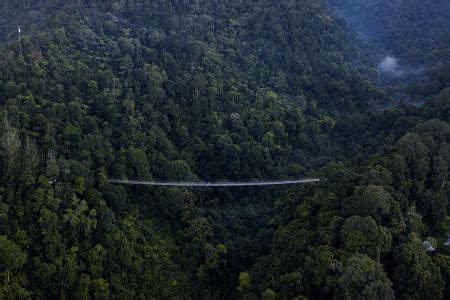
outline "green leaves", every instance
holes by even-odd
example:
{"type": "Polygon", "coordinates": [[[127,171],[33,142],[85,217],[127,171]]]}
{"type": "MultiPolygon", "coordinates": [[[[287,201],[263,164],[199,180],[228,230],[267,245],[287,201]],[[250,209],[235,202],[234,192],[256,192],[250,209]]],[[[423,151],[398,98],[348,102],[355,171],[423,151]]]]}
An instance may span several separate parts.
{"type": "Polygon", "coordinates": [[[16,271],[18,274],[25,263],[28,257],[27,253],[20,248],[17,244],[10,240],[5,236],[0,236],[0,276],[3,280],[0,286],[0,298],[10,298],[29,297],[30,293],[22,286],[21,278],[16,275],[16,271]]]}
{"type": "MultiPolygon", "coordinates": [[[[5,236],[0,236],[0,269],[8,274],[5,275],[9,276],[9,273],[13,271],[21,268],[25,263],[27,259],[27,255],[18,245],[11,241],[5,236]]],[[[9,282],[9,277],[7,277],[5,282],[9,282]]]]}
{"type": "Polygon", "coordinates": [[[71,227],[70,233],[76,236],[76,235],[82,233],[85,237],[89,237],[92,231],[96,228],[97,222],[95,218],[96,217],[96,213],[95,209],[89,210],[88,203],[84,200],[80,200],[74,196],[71,203],[69,208],[65,212],[63,216],[63,222],[71,227]]]}
{"type": "MultiPolygon", "coordinates": [[[[400,296],[415,296],[407,293],[410,283],[400,280],[405,275],[424,298],[423,290],[435,283],[436,298],[442,295],[442,285],[428,256],[403,250],[409,235],[442,237],[437,233],[447,231],[449,131],[446,109],[448,95],[444,91],[433,106],[422,108],[403,107],[365,112],[366,107],[389,100],[391,92],[372,83],[374,65],[322,1],[199,1],[38,1],[2,1],[8,23],[30,20],[24,30],[22,56],[14,33],[7,34],[15,41],[0,48],[1,147],[0,152],[0,228],[2,251],[0,273],[12,276],[0,293],[0,298],[181,298],[186,299],[243,298],[286,299],[308,297],[312,299],[392,297],[389,273],[400,296]],[[251,189],[191,191],[142,187],[127,187],[108,184],[108,178],[192,180],[241,180],[299,177],[320,169],[321,184],[293,187],[284,198],[284,189],[251,189]],[[391,259],[398,248],[403,255],[391,259]],[[445,121],[427,120],[436,117],[445,121]]],[[[437,86],[447,83],[447,75],[440,76],[437,86]]]]}
{"type": "Polygon", "coordinates": [[[394,271],[393,280],[394,283],[398,292],[398,296],[405,299],[421,299],[425,298],[434,299],[441,299],[443,296],[444,281],[443,281],[438,267],[434,265],[431,259],[422,248],[421,241],[416,240],[402,245],[396,250],[395,260],[396,266],[394,271]]]}
{"type": "Polygon", "coordinates": [[[391,288],[392,284],[379,264],[367,256],[362,254],[355,254],[348,259],[339,278],[339,285],[341,288],[345,297],[349,299],[395,299],[394,292],[391,288]]]}
{"type": "Polygon", "coordinates": [[[250,292],[251,286],[251,276],[250,274],[245,272],[241,272],[239,276],[239,284],[238,289],[238,293],[242,298],[246,293],[250,292]]]}
{"type": "Polygon", "coordinates": [[[377,225],[371,217],[364,217],[354,216],[347,219],[341,229],[341,236],[345,249],[353,253],[361,253],[369,255],[371,258],[376,259],[382,253],[387,253],[390,251],[392,238],[389,232],[386,228],[377,225]]]}
{"type": "Polygon", "coordinates": [[[342,210],[343,214],[349,216],[356,215],[364,217],[370,217],[379,223],[381,223],[384,219],[389,217],[390,209],[393,199],[389,193],[384,188],[380,186],[369,185],[369,186],[362,188],[356,188],[352,196],[343,200],[342,203],[342,210]]]}
{"type": "Polygon", "coordinates": [[[322,287],[328,292],[332,289],[334,285],[333,278],[337,275],[340,270],[341,264],[336,258],[335,249],[328,246],[319,246],[313,250],[311,254],[307,257],[305,266],[314,283],[318,287],[322,287]]]}

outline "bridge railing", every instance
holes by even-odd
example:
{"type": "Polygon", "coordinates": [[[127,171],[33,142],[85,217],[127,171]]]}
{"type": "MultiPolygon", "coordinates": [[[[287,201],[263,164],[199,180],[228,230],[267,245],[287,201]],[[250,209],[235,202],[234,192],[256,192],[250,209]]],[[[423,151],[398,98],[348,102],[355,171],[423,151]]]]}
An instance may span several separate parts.
{"type": "Polygon", "coordinates": [[[297,184],[316,183],[322,180],[318,178],[306,178],[304,179],[297,179],[275,180],[253,181],[216,181],[212,182],[198,181],[145,181],[137,180],[115,179],[110,179],[109,182],[115,184],[137,185],[160,186],[167,186],[190,187],[227,187],[250,186],[259,186],[282,185],[292,185],[297,184]]]}

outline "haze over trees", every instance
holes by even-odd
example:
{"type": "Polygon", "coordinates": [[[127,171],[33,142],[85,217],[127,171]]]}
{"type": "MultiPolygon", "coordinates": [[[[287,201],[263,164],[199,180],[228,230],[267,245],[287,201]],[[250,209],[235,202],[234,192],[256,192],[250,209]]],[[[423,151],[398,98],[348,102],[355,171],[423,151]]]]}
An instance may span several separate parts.
{"type": "Polygon", "coordinates": [[[450,292],[450,247],[444,245],[450,232],[449,201],[450,124],[449,29],[447,1],[341,1],[337,1],[202,0],[58,1],[0,0],[0,298],[42,298],[107,299],[111,298],[250,299],[354,299],[441,299],[450,292]],[[108,183],[109,178],[152,180],[253,180],[299,178],[309,176],[323,177],[322,183],[303,186],[196,190],[174,188],[126,187],[108,183]],[[380,86],[378,64],[387,52],[399,58],[401,66],[420,66],[423,71],[380,86]],[[399,102],[399,94],[424,101],[422,107],[399,102]],[[437,249],[435,255],[429,255],[422,245],[426,239],[437,249]],[[357,35],[362,33],[373,37],[363,42],[357,35]]]}

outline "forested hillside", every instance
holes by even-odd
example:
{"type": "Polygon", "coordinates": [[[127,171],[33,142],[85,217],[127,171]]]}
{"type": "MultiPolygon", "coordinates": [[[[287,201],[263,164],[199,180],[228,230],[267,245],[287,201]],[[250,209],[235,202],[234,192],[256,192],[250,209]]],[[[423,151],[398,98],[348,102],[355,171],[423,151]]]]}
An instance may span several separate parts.
{"type": "Polygon", "coordinates": [[[391,50],[396,55],[418,60],[426,60],[429,53],[427,53],[436,41],[447,35],[450,28],[450,2],[443,0],[429,0],[425,1],[413,0],[375,0],[371,1],[357,0],[329,0],[346,19],[351,27],[355,29],[365,38],[369,40],[375,40],[391,50]]]}
{"type": "MultiPolygon", "coordinates": [[[[245,299],[340,298],[443,298],[450,282],[450,248],[443,244],[450,230],[448,169],[450,160],[449,77],[441,64],[418,89],[431,99],[424,107],[395,106],[387,88],[377,86],[378,74],[376,60],[363,42],[358,41],[325,1],[215,0],[52,1],[0,0],[0,134],[1,138],[0,159],[0,298],[114,298],[245,299]],[[123,187],[108,183],[109,178],[153,180],[238,180],[298,178],[313,175],[323,178],[322,183],[291,188],[249,188],[196,190],[172,188],[123,187]],[[437,250],[437,255],[429,256],[421,245],[426,238],[437,250]]],[[[444,9],[436,9],[436,18],[445,19],[444,9]]],[[[433,42],[441,57],[450,54],[433,42]]]]}
{"type": "Polygon", "coordinates": [[[339,15],[343,17],[348,25],[358,37],[369,43],[373,55],[378,58],[381,63],[382,58],[389,57],[388,66],[393,69],[390,75],[394,74],[395,80],[390,79],[386,83],[399,87],[413,100],[423,103],[423,98],[427,99],[436,94],[450,83],[449,71],[450,67],[449,61],[450,57],[450,2],[445,0],[410,1],[402,0],[375,0],[371,1],[359,0],[329,0],[339,15]]]}

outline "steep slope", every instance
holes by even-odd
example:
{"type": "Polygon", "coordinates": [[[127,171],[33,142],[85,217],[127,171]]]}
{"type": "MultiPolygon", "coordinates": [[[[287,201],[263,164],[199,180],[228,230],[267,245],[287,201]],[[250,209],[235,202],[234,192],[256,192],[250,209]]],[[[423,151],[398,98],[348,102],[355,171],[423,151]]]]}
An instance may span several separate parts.
{"type": "MultiPolygon", "coordinates": [[[[450,208],[450,187],[448,179],[450,158],[449,95],[448,66],[440,63],[448,57],[448,46],[441,42],[438,34],[428,36],[429,45],[424,44],[411,56],[405,52],[405,59],[427,61],[434,65],[426,74],[430,77],[419,86],[412,82],[410,94],[420,96],[424,93],[431,98],[422,108],[404,104],[379,111],[373,111],[354,115],[341,119],[336,130],[348,147],[350,159],[343,163],[332,164],[323,170],[322,176],[327,179],[320,187],[293,191],[285,197],[277,201],[277,209],[271,224],[279,224],[272,238],[271,249],[257,259],[255,264],[240,276],[239,292],[242,298],[263,297],[293,298],[299,295],[314,299],[335,299],[336,295],[344,298],[399,299],[424,298],[443,299],[450,291],[450,249],[445,243],[450,232],[448,212],[450,208]],[[423,241],[429,241],[437,251],[434,255],[427,255],[423,241]],[[436,50],[433,56],[423,56],[430,45],[436,50]]],[[[403,22],[397,18],[388,19],[397,14],[400,7],[420,8],[418,1],[393,2],[385,7],[379,6],[382,1],[340,1],[339,5],[351,3],[346,9],[361,9],[361,14],[371,15],[370,8],[392,9],[388,12],[378,11],[377,17],[394,22],[403,22]]],[[[437,16],[436,20],[443,20],[449,10],[438,11],[448,2],[439,2],[440,6],[432,8],[423,6],[424,12],[411,21],[417,24],[430,22],[429,17],[437,16]],[[430,13],[430,9],[438,15],[430,13]]],[[[409,27],[403,35],[402,28],[395,28],[406,40],[398,43],[403,46],[412,42],[412,36],[408,36],[409,27]]],[[[370,23],[372,34],[382,32],[386,23],[370,23]]],[[[372,45],[382,48],[388,45],[380,40],[371,40],[372,45]]],[[[359,19],[359,25],[367,26],[368,21],[359,19]]],[[[449,30],[444,27],[437,29],[445,35],[449,30]]],[[[419,37],[424,32],[416,32],[419,37]]]]}
{"type": "Polygon", "coordinates": [[[293,191],[278,202],[276,213],[270,223],[279,225],[274,233],[270,251],[258,258],[254,266],[240,276],[240,293],[243,298],[259,295],[291,298],[301,294],[309,298],[332,299],[337,295],[349,298],[395,299],[425,298],[442,299],[449,292],[450,274],[448,266],[450,262],[450,247],[444,244],[450,231],[449,203],[450,185],[448,180],[450,156],[450,131],[448,112],[450,94],[448,88],[429,103],[427,108],[403,107],[365,115],[364,119],[353,119],[348,124],[349,128],[358,128],[355,136],[362,135],[358,140],[371,147],[381,142],[381,150],[375,155],[367,155],[360,144],[354,143],[354,158],[344,163],[329,165],[321,174],[326,180],[317,188],[293,191]],[[423,247],[423,241],[430,241],[437,250],[437,255],[427,255],[423,247]]]}
{"type": "Polygon", "coordinates": [[[443,0],[409,1],[391,1],[381,0],[371,1],[349,0],[330,0],[331,5],[347,22],[348,26],[367,42],[375,52],[380,64],[380,69],[387,78],[384,82],[395,87],[402,94],[407,94],[410,100],[415,101],[419,104],[423,104],[424,100],[438,93],[450,83],[448,75],[450,52],[449,42],[450,38],[450,2],[443,0]]]}
{"type": "Polygon", "coordinates": [[[194,192],[176,189],[126,189],[108,184],[108,177],[150,179],[224,179],[281,178],[304,175],[339,155],[339,146],[329,138],[338,116],[388,100],[387,96],[370,82],[373,69],[363,63],[366,58],[319,1],[276,2],[265,1],[1,1],[2,17],[15,26],[5,28],[6,45],[0,49],[0,87],[2,152],[1,157],[1,247],[20,256],[6,256],[2,271],[8,274],[0,292],[6,297],[88,297],[149,298],[154,297],[213,298],[235,295],[238,272],[253,263],[254,258],[270,247],[272,205],[280,190],[251,190],[194,192]],[[16,37],[16,24],[22,27],[21,41],[16,37]]]}
{"type": "Polygon", "coordinates": [[[401,0],[392,1],[382,0],[369,1],[357,0],[330,0],[331,4],[347,19],[350,26],[360,32],[369,40],[375,40],[391,51],[393,55],[399,56],[405,58],[419,60],[425,60],[428,56],[424,51],[431,49],[434,45],[436,41],[447,35],[450,28],[450,2],[443,0],[409,1],[401,0]]]}
{"type": "Polygon", "coordinates": [[[448,291],[450,261],[443,243],[450,221],[448,217],[450,144],[447,82],[440,71],[430,78],[441,85],[423,87],[441,93],[423,108],[406,106],[380,111],[379,106],[391,102],[388,92],[372,83],[378,77],[370,54],[352,36],[323,1],[219,0],[42,1],[2,0],[1,18],[11,25],[3,28],[4,45],[0,49],[0,134],[1,138],[0,209],[0,298],[180,298],[184,299],[263,298],[378,298],[443,297],[448,291]],[[193,179],[238,180],[300,177],[312,173],[327,179],[323,184],[290,188],[191,190],[116,186],[108,183],[108,178],[179,180],[193,179]],[[438,255],[429,258],[420,244],[427,238],[438,248],[438,255]],[[17,24],[23,29],[20,42],[17,35],[17,24]],[[349,157],[344,163],[328,164],[349,157]]]}

